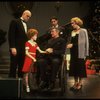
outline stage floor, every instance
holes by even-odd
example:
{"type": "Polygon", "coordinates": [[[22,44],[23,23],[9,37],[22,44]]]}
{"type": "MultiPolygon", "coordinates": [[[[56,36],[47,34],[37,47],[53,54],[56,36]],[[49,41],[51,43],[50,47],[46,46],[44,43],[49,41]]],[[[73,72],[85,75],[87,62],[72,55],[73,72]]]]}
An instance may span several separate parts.
{"type": "MultiPolygon", "coordinates": [[[[98,75],[88,75],[88,76],[87,78],[83,80],[83,85],[82,90],[81,90],[78,92],[76,92],[70,91],[70,87],[72,86],[74,81],[73,78],[74,77],[69,77],[67,74],[66,78],[67,76],[67,83],[65,84],[66,86],[66,91],[63,96],[62,96],[59,88],[57,88],[51,91],[45,91],[35,90],[31,90],[31,91],[30,93],[26,93],[23,89],[21,97],[23,99],[62,99],[60,98],[65,99],[100,99],[100,76],[98,75]]],[[[4,78],[9,76],[7,75],[2,74],[0,75],[1,79],[2,77],[4,78]]]]}

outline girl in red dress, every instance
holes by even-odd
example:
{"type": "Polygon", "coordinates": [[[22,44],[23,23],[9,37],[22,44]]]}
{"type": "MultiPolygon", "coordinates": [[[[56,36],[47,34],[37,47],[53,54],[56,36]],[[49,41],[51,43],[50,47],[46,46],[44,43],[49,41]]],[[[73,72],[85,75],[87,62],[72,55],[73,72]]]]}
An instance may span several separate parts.
{"type": "Polygon", "coordinates": [[[28,80],[28,76],[30,69],[30,68],[32,64],[32,63],[36,62],[36,50],[37,50],[41,53],[46,53],[46,52],[41,50],[35,41],[37,38],[38,31],[35,29],[29,29],[27,35],[29,39],[26,43],[25,46],[25,51],[26,55],[24,63],[22,70],[22,72],[24,72],[25,83],[26,87],[26,92],[30,92],[30,90],[28,80]]]}

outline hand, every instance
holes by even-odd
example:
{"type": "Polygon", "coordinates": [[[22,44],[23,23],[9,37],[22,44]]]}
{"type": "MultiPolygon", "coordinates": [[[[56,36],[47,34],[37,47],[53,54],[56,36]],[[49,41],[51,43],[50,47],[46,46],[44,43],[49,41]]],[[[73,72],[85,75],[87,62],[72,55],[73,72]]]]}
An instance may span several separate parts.
{"type": "Polygon", "coordinates": [[[72,48],[73,44],[69,44],[68,43],[67,48],[71,49],[69,48],[72,48]]]}
{"type": "Polygon", "coordinates": [[[15,57],[17,55],[17,51],[16,48],[11,48],[11,52],[15,57]]]}
{"type": "Polygon", "coordinates": [[[46,52],[51,53],[53,53],[53,49],[52,48],[48,48],[47,50],[46,48],[46,52]]]}
{"type": "Polygon", "coordinates": [[[34,59],[32,60],[35,62],[38,60],[34,59]]]}

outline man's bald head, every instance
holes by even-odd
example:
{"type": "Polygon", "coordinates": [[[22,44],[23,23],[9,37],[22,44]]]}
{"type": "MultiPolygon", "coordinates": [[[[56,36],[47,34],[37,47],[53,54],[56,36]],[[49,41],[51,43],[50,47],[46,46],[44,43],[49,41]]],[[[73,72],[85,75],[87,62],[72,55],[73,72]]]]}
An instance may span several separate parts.
{"type": "Polygon", "coordinates": [[[27,22],[31,16],[32,15],[30,11],[29,10],[25,10],[22,14],[22,18],[25,19],[23,20],[27,22]]]}
{"type": "Polygon", "coordinates": [[[26,10],[22,13],[25,14],[30,14],[31,16],[31,12],[28,10],[26,10]]]}

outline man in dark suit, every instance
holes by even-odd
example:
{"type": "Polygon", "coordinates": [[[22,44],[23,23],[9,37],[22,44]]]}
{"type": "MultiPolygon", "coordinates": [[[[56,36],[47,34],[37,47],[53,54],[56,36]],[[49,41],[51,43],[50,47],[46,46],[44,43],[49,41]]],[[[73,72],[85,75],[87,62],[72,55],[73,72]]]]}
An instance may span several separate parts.
{"type": "Polygon", "coordinates": [[[19,18],[11,21],[9,28],[8,35],[9,48],[10,54],[10,68],[9,77],[17,78],[16,77],[16,71],[18,67],[18,77],[22,77],[21,78],[23,77],[22,69],[24,61],[25,53],[25,43],[28,39],[26,34],[27,32],[27,26],[26,22],[30,19],[31,15],[31,12],[29,10],[25,10],[22,14],[23,15],[19,18]]]}
{"type": "Polygon", "coordinates": [[[38,69],[39,67],[40,73],[40,77],[41,81],[39,86],[41,89],[45,88],[45,87],[47,84],[47,78],[46,71],[48,67],[49,64],[50,66],[51,72],[51,76],[49,78],[50,83],[48,89],[53,89],[55,84],[56,76],[59,69],[60,65],[62,61],[62,56],[65,52],[66,42],[63,38],[59,36],[60,30],[57,28],[52,28],[50,34],[51,34],[51,38],[48,42],[45,49],[48,53],[40,56],[40,58],[38,58],[37,65],[38,69]]]}
{"type": "Polygon", "coordinates": [[[48,37],[50,37],[50,32],[51,28],[59,28],[60,32],[60,34],[59,32],[60,37],[64,38],[66,41],[67,37],[67,34],[64,27],[59,25],[59,21],[57,17],[54,16],[50,18],[50,23],[51,25],[47,31],[47,33],[49,33],[48,37]]]}

